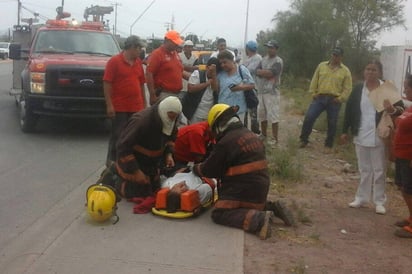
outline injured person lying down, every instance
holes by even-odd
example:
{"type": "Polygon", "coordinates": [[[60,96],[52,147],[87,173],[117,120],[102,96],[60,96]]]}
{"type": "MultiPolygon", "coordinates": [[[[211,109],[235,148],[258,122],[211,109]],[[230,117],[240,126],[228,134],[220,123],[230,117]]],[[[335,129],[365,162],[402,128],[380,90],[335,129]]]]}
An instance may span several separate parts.
{"type": "Polygon", "coordinates": [[[177,211],[180,207],[180,202],[181,194],[189,190],[197,190],[199,194],[200,205],[204,205],[212,200],[213,194],[213,190],[210,184],[215,185],[216,181],[212,179],[201,178],[195,175],[191,172],[186,173],[177,173],[173,176],[168,178],[164,178],[161,183],[161,188],[169,188],[170,190],[167,195],[167,212],[171,213],[177,211]]]}

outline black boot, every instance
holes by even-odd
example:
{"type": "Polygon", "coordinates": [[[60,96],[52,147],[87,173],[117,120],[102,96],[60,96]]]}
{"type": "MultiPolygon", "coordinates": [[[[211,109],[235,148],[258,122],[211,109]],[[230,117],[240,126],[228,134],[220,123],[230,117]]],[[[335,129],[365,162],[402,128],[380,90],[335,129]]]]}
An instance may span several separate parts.
{"type": "Polygon", "coordinates": [[[276,202],[267,201],[266,204],[266,210],[271,210],[274,214],[274,215],[280,219],[288,226],[293,226],[295,225],[295,221],[292,213],[286,206],[282,201],[274,201],[276,202]]]}

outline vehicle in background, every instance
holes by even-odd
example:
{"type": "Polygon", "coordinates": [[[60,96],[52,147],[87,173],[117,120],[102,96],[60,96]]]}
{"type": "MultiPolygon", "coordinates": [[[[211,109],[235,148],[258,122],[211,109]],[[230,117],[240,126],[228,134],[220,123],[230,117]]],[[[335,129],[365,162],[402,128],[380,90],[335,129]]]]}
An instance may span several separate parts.
{"type": "Polygon", "coordinates": [[[14,60],[13,65],[13,86],[11,94],[15,96],[20,110],[20,125],[23,132],[34,132],[38,117],[45,116],[74,117],[87,118],[106,118],[106,108],[103,89],[103,77],[105,66],[110,57],[120,52],[120,47],[112,34],[106,30],[102,22],[87,22],[78,23],[73,20],[56,20],[47,20],[46,25],[38,26],[32,26],[27,30],[16,29],[14,35],[22,43],[13,43],[10,47],[10,58],[14,60]],[[26,43],[30,48],[23,49],[26,43]]]}
{"type": "Polygon", "coordinates": [[[406,75],[412,74],[412,46],[404,46],[398,45],[396,46],[382,46],[380,59],[382,63],[383,67],[383,75],[384,79],[392,81],[398,90],[405,104],[409,106],[412,105],[412,102],[406,100],[403,85],[406,75]]]}
{"type": "Polygon", "coordinates": [[[211,55],[212,55],[213,51],[192,51],[192,54],[196,55],[198,58],[198,64],[201,65],[206,65],[208,61],[209,60],[211,55]]]}
{"type": "Polygon", "coordinates": [[[9,55],[9,49],[10,43],[6,42],[0,42],[0,58],[4,59],[2,60],[8,59],[9,55]]]}

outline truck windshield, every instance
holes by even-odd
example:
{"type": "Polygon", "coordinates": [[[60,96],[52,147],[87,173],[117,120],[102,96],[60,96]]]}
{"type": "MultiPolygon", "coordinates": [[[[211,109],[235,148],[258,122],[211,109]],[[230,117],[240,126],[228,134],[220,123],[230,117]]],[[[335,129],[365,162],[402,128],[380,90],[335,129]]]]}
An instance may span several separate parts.
{"type": "Polygon", "coordinates": [[[118,53],[119,49],[118,45],[111,34],[103,32],[99,32],[74,30],[45,30],[39,32],[35,41],[34,40],[33,53],[54,53],[52,52],[60,53],[82,53],[103,55],[112,56],[118,53]]]}
{"type": "Polygon", "coordinates": [[[8,43],[0,43],[0,48],[8,48],[8,43]]]}

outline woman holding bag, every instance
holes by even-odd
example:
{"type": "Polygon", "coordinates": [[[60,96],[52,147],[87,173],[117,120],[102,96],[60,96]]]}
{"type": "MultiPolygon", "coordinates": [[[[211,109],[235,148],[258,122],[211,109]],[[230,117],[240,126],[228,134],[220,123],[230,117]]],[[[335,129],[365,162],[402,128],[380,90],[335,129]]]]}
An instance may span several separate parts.
{"type": "MultiPolygon", "coordinates": [[[[374,91],[384,83],[381,79],[382,73],[382,64],[377,60],[372,60],[366,64],[364,71],[364,82],[355,86],[347,101],[345,112],[343,128],[343,133],[340,138],[342,143],[348,142],[348,131],[350,130],[353,136],[360,175],[360,182],[354,199],[348,207],[357,208],[368,205],[373,192],[373,202],[375,205],[375,212],[378,214],[385,214],[386,210],[384,206],[386,199],[385,189],[386,181],[387,157],[387,152],[384,140],[378,134],[377,127],[384,111],[378,112],[370,98],[369,93],[380,91],[374,91]]],[[[401,114],[404,110],[403,103],[401,100],[392,105],[388,100],[384,100],[383,107],[386,112],[393,117],[401,114]]]]}
{"type": "Polygon", "coordinates": [[[218,58],[221,68],[221,72],[218,73],[219,90],[218,103],[222,103],[231,106],[240,106],[237,114],[242,121],[244,121],[245,114],[247,110],[246,99],[245,101],[244,91],[253,90],[255,86],[254,80],[249,71],[245,66],[239,66],[235,63],[233,54],[226,49],[218,54],[218,58]]]}

